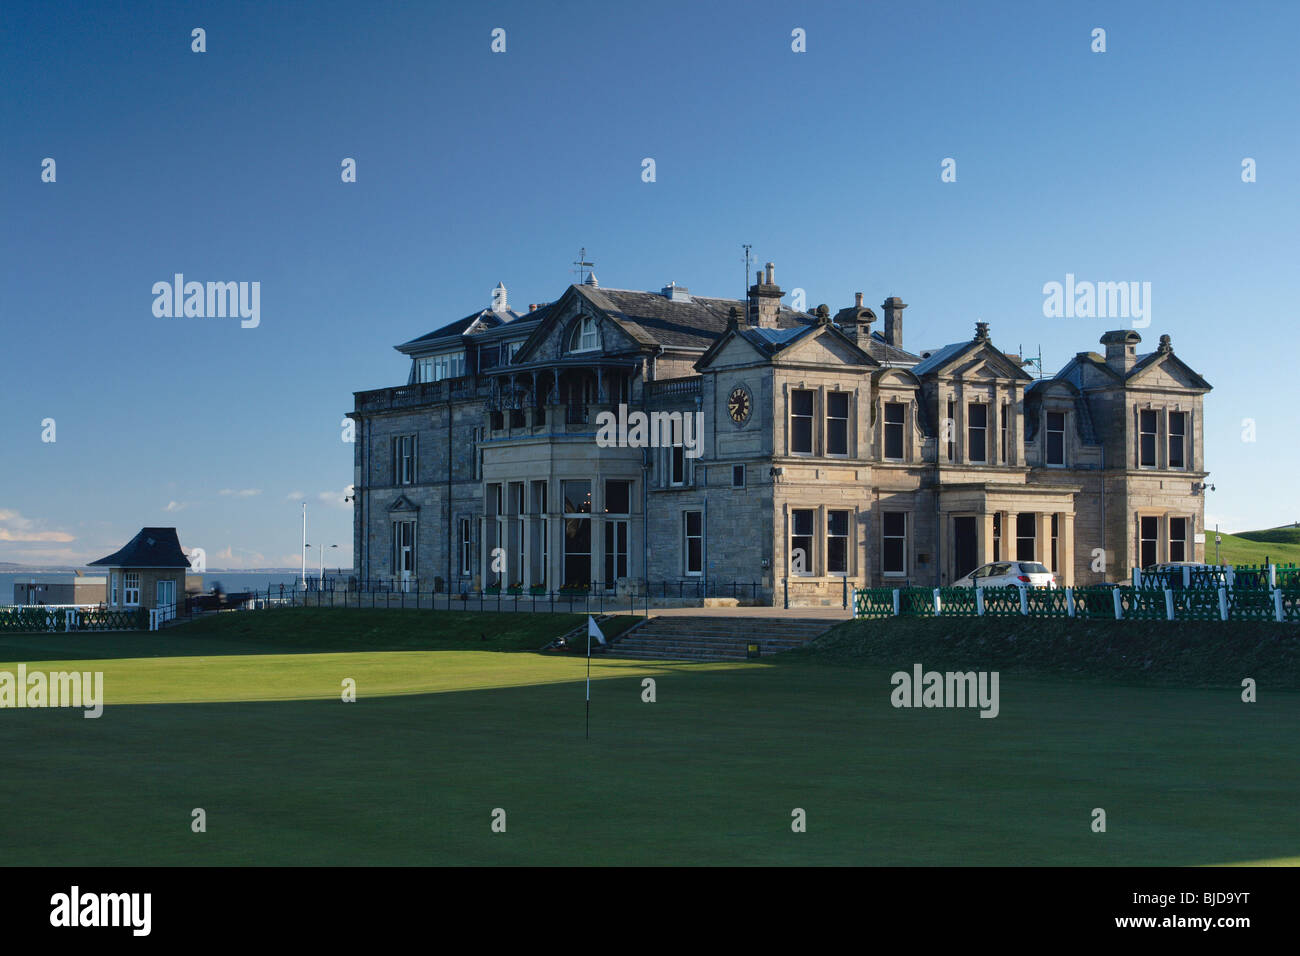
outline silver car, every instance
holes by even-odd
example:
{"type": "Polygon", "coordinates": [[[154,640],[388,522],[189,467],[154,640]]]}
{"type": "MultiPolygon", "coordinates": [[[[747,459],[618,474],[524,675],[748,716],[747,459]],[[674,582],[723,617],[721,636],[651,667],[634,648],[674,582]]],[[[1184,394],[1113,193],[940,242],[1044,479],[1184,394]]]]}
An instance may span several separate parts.
{"type": "Polygon", "coordinates": [[[953,587],[969,587],[990,588],[1014,586],[1019,587],[1052,588],[1057,587],[1056,577],[1042,563],[1021,561],[995,562],[981,566],[954,582],[953,587]]]}

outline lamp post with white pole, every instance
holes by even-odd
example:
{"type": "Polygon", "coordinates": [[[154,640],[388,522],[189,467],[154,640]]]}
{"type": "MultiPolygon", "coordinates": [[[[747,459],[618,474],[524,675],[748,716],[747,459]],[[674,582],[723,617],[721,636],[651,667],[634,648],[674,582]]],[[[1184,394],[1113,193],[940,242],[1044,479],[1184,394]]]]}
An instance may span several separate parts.
{"type": "MultiPolygon", "coordinates": [[[[319,580],[323,586],[324,575],[323,572],[323,560],[326,547],[322,545],[318,548],[320,555],[320,575],[319,580]]],[[[339,547],[337,544],[329,545],[329,549],[336,549],[339,547]]],[[[315,546],[309,543],[304,548],[310,548],[315,546]]]]}
{"type": "Polygon", "coordinates": [[[302,533],[302,569],[301,578],[303,590],[306,591],[306,575],[305,568],[307,541],[307,511],[305,500],[302,504],[302,518],[303,522],[302,533]]]}

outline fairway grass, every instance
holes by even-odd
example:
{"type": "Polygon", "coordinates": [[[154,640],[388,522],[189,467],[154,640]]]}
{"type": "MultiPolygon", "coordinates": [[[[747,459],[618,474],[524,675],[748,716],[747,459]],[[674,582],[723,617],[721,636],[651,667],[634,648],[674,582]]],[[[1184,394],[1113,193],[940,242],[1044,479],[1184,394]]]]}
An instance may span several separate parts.
{"type": "Polygon", "coordinates": [[[1300,693],[1261,691],[1259,703],[1243,705],[1237,690],[1121,686],[1026,678],[1002,671],[1000,716],[981,720],[974,710],[893,709],[888,668],[844,668],[793,659],[716,665],[593,659],[591,739],[584,739],[584,659],[525,653],[414,650],[234,653],[229,642],[195,637],[182,655],[166,650],[180,632],[132,637],[133,657],[89,660],[66,635],[63,660],[29,660],[28,669],[103,669],[107,704],[102,718],[88,721],[76,710],[1,710],[0,860],[9,865],[833,864],[1199,865],[1249,861],[1275,865],[1300,855],[1300,767],[1295,759],[1300,693]],[[340,701],[340,681],[356,679],[358,701],[340,701]],[[191,833],[191,810],[206,810],[207,833],[191,833]],[[807,833],[790,831],[795,807],[807,812],[807,833]],[[1092,810],[1107,813],[1107,833],[1091,832],[1092,810]],[[506,833],[489,829],[496,808],[506,810],[506,833]],[[645,677],[655,678],[656,702],[643,702],[645,677]]]}

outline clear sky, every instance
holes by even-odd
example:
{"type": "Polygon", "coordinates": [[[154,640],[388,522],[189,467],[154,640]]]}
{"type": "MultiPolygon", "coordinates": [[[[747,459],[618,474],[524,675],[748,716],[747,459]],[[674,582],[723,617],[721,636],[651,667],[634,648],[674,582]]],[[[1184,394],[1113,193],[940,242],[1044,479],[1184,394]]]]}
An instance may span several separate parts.
{"type": "Polygon", "coordinates": [[[0,561],[77,563],[107,555],[144,525],[177,525],[183,546],[205,548],[210,567],[297,565],[302,498],[310,504],[311,541],[341,545],[329,565],[351,563],[351,453],[339,426],[356,390],[406,383],[407,363],[391,347],[485,306],[502,280],[515,307],[558,298],[584,245],[603,286],[657,290],[671,280],[707,295],[742,295],[742,242],[775,265],[778,283],[838,310],[862,290],[872,306],[895,294],[908,301],[904,344],[914,350],[969,338],[980,319],[1003,350],[1042,354],[1049,373],[1124,320],[1043,317],[1044,283],[1078,280],[1150,282],[1152,309],[1141,352],[1169,333],[1176,353],[1214,385],[1205,405],[1209,524],[1239,531],[1299,520],[1296,377],[1300,132],[1295,47],[1300,11],[1295,3],[497,3],[140,3],[77,7],[8,0],[0,27],[0,561]],[[237,318],[156,318],[152,286],[178,273],[190,280],[260,282],[260,325],[244,329],[237,318]],[[340,181],[343,158],[357,160],[357,182],[340,181]],[[206,53],[191,51],[193,28],[206,30],[206,53]],[[493,28],[505,29],[506,52],[491,52],[493,28]],[[956,182],[941,182],[943,159],[955,159],[956,182]],[[1257,182],[1242,182],[1244,158],[1255,159],[1257,182]],[[44,158],[55,159],[55,183],[41,182],[44,158]],[[642,159],[654,158],[656,182],[642,181],[642,159]],[[1105,29],[1106,52],[1092,52],[1094,28],[1105,29]],[[806,53],[792,51],[794,29],[806,31],[806,53]]]}

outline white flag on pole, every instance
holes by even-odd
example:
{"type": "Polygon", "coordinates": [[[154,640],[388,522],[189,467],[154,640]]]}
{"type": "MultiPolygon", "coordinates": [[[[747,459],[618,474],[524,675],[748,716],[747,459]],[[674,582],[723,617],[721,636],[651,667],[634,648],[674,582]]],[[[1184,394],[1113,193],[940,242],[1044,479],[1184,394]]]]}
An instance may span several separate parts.
{"type": "Polygon", "coordinates": [[[594,637],[601,645],[607,644],[605,638],[595,621],[593,617],[588,615],[588,630],[587,635],[589,640],[594,637]]]}

